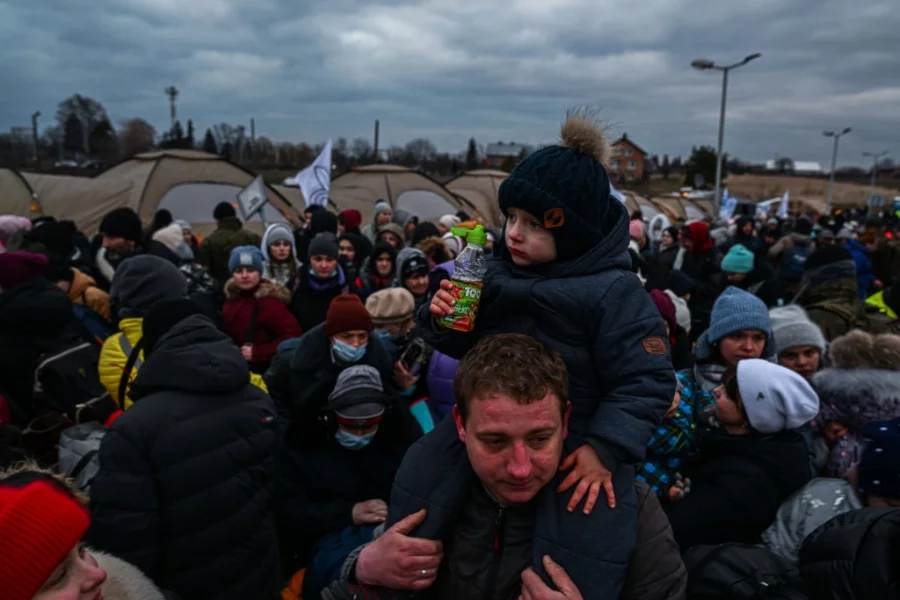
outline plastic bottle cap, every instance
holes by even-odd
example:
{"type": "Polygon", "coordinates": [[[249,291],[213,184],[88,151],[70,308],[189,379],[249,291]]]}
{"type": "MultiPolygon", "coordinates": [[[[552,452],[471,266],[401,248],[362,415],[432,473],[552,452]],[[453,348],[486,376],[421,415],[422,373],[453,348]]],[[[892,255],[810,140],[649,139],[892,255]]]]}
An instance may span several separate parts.
{"type": "Polygon", "coordinates": [[[471,244],[483,247],[487,244],[487,235],[482,225],[478,224],[474,229],[469,229],[457,227],[450,229],[452,234],[464,238],[471,244]]]}

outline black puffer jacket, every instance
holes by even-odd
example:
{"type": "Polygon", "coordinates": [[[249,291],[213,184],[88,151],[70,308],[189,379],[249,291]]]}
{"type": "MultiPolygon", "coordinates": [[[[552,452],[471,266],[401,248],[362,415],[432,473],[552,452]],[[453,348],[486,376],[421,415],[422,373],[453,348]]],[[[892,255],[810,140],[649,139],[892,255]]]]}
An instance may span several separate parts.
{"type": "Polygon", "coordinates": [[[22,428],[35,416],[32,395],[35,372],[40,356],[49,352],[57,352],[83,340],[81,336],[82,329],[66,293],[42,277],[33,280],[3,291],[0,295],[0,391],[13,412],[13,420],[22,428]]]}
{"type": "Polygon", "coordinates": [[[817,529],[805,540],[800,553],[800,570],[811,600],[900,600],[900,508],[867,508],[839,515],[817,529]]]}
{"type": "Polygon", "coordinates": [[[694,545],[732,542],[759,543],[762,532],[773,522],[780,505],[789,495],[807,483],[810,478],[807,447],[801,435],[791,430],[768,436],[752,435],[730,435],[721,431],[715,431],[702,438],[699,445],[700,463],[687,467],[682,471],[692,482],[692,492],[682,500],[664,505],[677,540],[683,552],[694,545]]]}
{"type": "Polygon", "coordinates": [[[92,526],[87,537],[90,543],[136,565],[162,587],[172,590],[186,600],[274,598],[277,592],[278,555],[272,509],[273,481],[274,405],[267,395],[249,382],[250,371],[238,348],[203,316],[193,316],[181,322],[159,341],[153,353],[144,363],[132,387],[133,406],[114,422],[100,446],[100,470],[91,488],[92,526]]]}

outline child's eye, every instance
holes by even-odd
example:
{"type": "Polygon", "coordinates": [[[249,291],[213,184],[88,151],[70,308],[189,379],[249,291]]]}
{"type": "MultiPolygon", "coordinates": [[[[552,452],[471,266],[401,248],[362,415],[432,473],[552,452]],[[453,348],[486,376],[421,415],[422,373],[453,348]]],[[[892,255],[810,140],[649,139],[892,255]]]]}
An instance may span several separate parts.
{"type": "Polygon", "coordinates": [[[542,225],[537,221],[533,220],[529,222],[529,227],[536,230],[538,229],[542,229],[542,225]]]}
{"type": "Polygon", "coordinates": [[[515,222],[516,218],[517,217],[513,214],[510,214],[508,217],[508,222],[513,223],[511,222],[515,222]]]}

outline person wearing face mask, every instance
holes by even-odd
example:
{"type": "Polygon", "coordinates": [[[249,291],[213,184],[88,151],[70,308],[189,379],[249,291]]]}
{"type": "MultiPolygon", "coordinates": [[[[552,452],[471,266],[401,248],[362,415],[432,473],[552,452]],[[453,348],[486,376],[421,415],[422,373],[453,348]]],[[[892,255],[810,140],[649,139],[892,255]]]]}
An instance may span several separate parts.
{"type": "Polygon", "coordinates": [[[305,333],[299,340],[292,340],[282,345],[265,376],[265,381],[279,411],[281,421],[297,441],[312,440],[315,435],[319,415],[335,385],[337,378],[344,369],[356,365],[370,365],[378,370],[382,381],[392,386],[393,364],[390,354],[378,338],[371,335],[373,325],[371,316],[357,295],[339,295],[331,302],[324,322],[305,333]]]}
{"type": "Polygon", "coordinates": [[[309,257],[306,266],[289,285],[292,292],[291,310],[303,330],[307,331],[320,324],[325,320],[328,309],[333,299],[340,295],[359,294],[356,286],[348,277],[339,261],[339,250],[336,238],[328,232],[316,236],[309,245],[309,257]]]}
{"type": "Polygon", "coordinates": [[[296,255],[294,234],[286,224],[276,222],[268,227],[263,237],[261,249],[265,259],[264,263],[263,278],[285,285],[298,273],[302,266],[296,255]]]}
{"type": "Polygon", "coordinates": [[[397,272],[392,287],[401,287],[409,291],[415,299],[415,306],[416,310],[420,309],[425,303],[428,298],[429,286],[429,275],[430,271],[428,259],[422,251],[415,248],[406,248],[399,252],[397,258],[397,272]]]}
{"type": "Polygon", "coordinates": [[[292,295],[285,286],[262,278],[264,258],[259,248],[252,246],[239,246],[232,251],[229,263],[233,276],[225,285],[226,300],[222,310],[222,329],[232,337],[254,372],[259,373],[264,372],[281,342],[288,339],[300,337],[303,332],[287,307],[292,295]]]}
{"type": "Polygon", "coordinates": [[[318,598],[323,587],[338,578],[340,564],[355,547],[371,539],[374,528],[386,519],[392,481],[407,449],[420,434],[400,400],[385,393],[379,370],[367,365],[357,365],[343,369],[320,415],[314,439],[299,443],[288,436],[276,450],[276,460],[280,467],[277,479],[278,507],[300,564],[307,564],[302,597],[318,598]]]}
{"type": "Polygon", "coordinates": [[[26,463],[0,473],[0,580],[3,600],[164,600],[168,598],[138,568],[116,557],[90,549],[81,542],[91,523],[91,517],[81,498],[70,481],[26,463]]]}
{"type": "MultiPolygon", "coordinates": [[[[410,291],[401,286],[373,293],[366,301],[366,308],[372,317],[374,328],[372,337],[377,337],[389,352],[394,365],[393,380],[400,391],[400,395],[408,400],[410,412],[418,422],[423,432],[428,433],[434,428],[434,418],[432,414],[427,373],[431,372],[430,365],[434,352],[423,340],[415,335],[415,323],[414,319],[415,301],[410,291]]],[[[455,363],[449,374],[449,394],[452,398],[452,378],[457,362],[447,358],[455,363]]]]}

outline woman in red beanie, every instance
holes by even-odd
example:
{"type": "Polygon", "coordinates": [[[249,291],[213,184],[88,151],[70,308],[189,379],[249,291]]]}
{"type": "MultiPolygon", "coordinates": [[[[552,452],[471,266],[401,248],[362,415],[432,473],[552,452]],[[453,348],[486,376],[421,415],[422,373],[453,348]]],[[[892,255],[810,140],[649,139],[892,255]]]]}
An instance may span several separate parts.
{"type": "Polygon", "coordinates": [[[122,600],[133,598],[164,600],[164,594],[135,567],[114,557],[87,549],[80,541],[90,526],[90,516],[81,499],[68,480],[26,464],[18,468],[0,473],[0,582],[0,596],[5,600],[122,600]]]}

